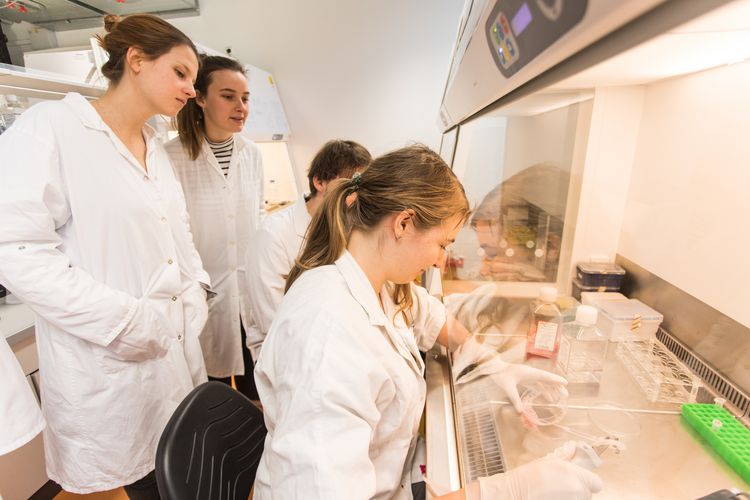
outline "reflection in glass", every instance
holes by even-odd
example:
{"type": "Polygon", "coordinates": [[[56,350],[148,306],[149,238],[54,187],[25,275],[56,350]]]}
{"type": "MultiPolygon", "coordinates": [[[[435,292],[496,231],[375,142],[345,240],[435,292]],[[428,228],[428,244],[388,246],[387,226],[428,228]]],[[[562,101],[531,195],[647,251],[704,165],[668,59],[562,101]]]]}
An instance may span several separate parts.
{"type": "Polygon", "coordinates": [[[572,161],[580,103],[542,109],[528,107],[500,116],[481,117],[461,127],[453,163],[454,170],[462,181],[474,211],[469,223],[459,235],[451,253],[444,278],[448,280],[472,280],[514,282],[556,282],[559,269],[572,161]]]}

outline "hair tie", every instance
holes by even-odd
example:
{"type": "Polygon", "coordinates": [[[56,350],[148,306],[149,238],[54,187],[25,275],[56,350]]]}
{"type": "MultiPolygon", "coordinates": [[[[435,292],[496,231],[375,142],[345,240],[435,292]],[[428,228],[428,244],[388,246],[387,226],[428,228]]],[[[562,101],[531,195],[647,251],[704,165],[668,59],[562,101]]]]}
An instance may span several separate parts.
{"type": "Polygon", "coordinates": [[[355,172],[352,177],[349,183],[349,187],[354,191],[358,191],[360,187],[362,174],[359,172],[355,172]]]}

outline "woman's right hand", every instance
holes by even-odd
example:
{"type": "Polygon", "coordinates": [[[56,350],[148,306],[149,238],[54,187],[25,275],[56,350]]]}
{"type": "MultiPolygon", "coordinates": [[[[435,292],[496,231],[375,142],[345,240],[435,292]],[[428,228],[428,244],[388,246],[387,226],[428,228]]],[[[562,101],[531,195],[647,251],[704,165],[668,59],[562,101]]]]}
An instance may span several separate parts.
{"type": "Polygon", "coordinates": [[[524,500],[540,500],[545,499],[568,500],[587,500],[604,487],[599,475],[563,459],[552,457],[546,457],[531,462],[507,472],[479,479],[479,500],[505,499],[524,500]]]}

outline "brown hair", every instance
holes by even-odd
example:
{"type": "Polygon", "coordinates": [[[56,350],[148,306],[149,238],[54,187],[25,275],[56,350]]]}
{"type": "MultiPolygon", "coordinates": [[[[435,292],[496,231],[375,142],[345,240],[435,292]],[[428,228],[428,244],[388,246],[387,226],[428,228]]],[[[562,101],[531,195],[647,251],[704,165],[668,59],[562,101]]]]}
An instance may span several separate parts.
{"type": "MultiPolygon", "coordinates": [[[[202,108],[197,103],[195,99],[190,99],[187,103],[178,113],[175,119],[181,143],[188,152],[192,160],[196,159],[200,153],[205,137],[205,126],[202,108]]],[[[202,56],[200,60],[201,64],[194,87],[198,94],[205,96],[212,79],[212,75],[215,71],[224,70],[231,70],[244,74],[244,69],[238,61],[222,56],[202,56]]]]}
{"type": "MultiPolygon", "coordinates": [[[[470,212],[468,203],[463,187],[452,171],[437,153],[422,145],[415,145],[390,152],[375,159],[362,174],[351,179],[340,179],[332,181],[321,207],[316,213],[307,231],[305,246],[288,276],[285,291],[289,289],[297,278],[306,270],[334,263],[345,252],[352,230],[371,231],[387,215],[413,209],[416,229],[427,229],[438,226],[447,219],[459,214],[465,222],[470,212]],[[354,192],[358,193],[349,207],[345,204],[347,196],[354,192]]],[[[412,306],[412,298],[408,284],[396,284],[392,297],[401,312],[407,310],[412,306]]]]}
{"type": "Polygon", "coordinates": [[[115,15],[106,15],[104,20],[106,35],[96,35],[99,45],[109,54],[109,60],[101,67],[101,72],[113,85],[117,85],[123,76],[127,52],[130,47],[138,47],[147,59],[154,60],[165,54],[175,47],[185,45],[191,48],[197,57],[198,53],[193,43],[185,34],[169,23],[158,17],[150,14],[136,14],[121,18],[115,15]]]}
{"type": "Polygon", "coordinates": [[[314,176],[320,181],[329,181],[341,177],[351,177],[357,168],[366,168],[372,160],[369,151],[361,145],[353,141],[347,140],[331,140],[326,143],[316,154],[312,161],[307,177],[308,177],[311,198],[317,196],[317,191],[314,185],[314,176]]]}

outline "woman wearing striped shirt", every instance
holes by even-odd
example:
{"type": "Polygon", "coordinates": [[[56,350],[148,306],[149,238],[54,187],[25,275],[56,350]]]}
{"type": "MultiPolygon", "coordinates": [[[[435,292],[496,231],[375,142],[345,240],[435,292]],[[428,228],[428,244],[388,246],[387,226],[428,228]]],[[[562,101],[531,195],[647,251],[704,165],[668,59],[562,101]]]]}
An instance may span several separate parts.
{"type": "Polygon", "coordinates": [[[212,288],[218,294],[209,306],[209,318],[200,338],[209,377],[229,383],[233,375],[239,390],[251,399],[257,400],[252,371],[252,360],[245,344],[245,328],[249,322],[248,293],[244,276],[244,257],[249,239],[258,226],[263,208],[263,172],[260,152],[254,144],[240,134],[248,114],[249,87],[243,68],[236,60],[218,56],[203,57],[195,85],[196,98],[188,103],[177,116],[179,137],[168,143],[166,147],[184,191],[195,245],[211,278],[212,288]]]}

